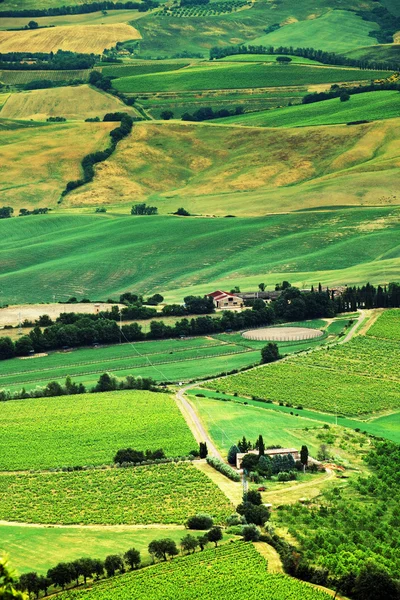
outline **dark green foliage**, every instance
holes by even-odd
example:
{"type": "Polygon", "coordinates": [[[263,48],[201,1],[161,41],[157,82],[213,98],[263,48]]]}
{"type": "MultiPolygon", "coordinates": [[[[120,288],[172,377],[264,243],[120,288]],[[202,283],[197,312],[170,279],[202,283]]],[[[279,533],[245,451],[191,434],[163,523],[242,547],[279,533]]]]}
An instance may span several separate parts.
{"type": "Polygon", "coordinates": [[[14,357],[15,355],[15,346],[11,338],[7,337],[1,337],[0,340],[0,360],[9,359],[14,357]]]}
{"type": "Polygon", "coordinates": [[[96,60],[96,56],[92,54],[75,53],[70,51],[59,50],[55,53],[25,52],[20,52],[0,53],[0,69],[25,70],[73,70],[92,69],[96,60]],[[35,59],[33,63],[27,62],[27,59],[35,59]]]}
{"type": "Polygon", "coordinates": [[[208,451],[206,442],[200,442],[199,445],[199,457],[202,459],[206,458],[208,454],[208,451]]]}
{"type": "Polygon", "coordinates": [[[209,541],[214,543],[216,548],[218,546],[218,542],[222,540],[223,536],[222,532],[222,528],[218,526],[213,526],[206,534],[209,541]]]}
{"type": "Polygon", "coordinates": [[[27,90],[45,89],[54,87],[54,83],[52,80],[40,79],[38,80],[33,80],[29,82],[24,85],[24,89],[27,90]]]}
{"type": "Polygon", "coordinates": [[[207,457],[207,463],[225,476],[233,481],[240,482],[240,474],[236,471],[229,465],[219,459],[215,457],[207,457]]]}
{"type": "Polygon", "coordinates": [[[144,452],[135,450],[131,448],[119,449],[114,458],[114,463],[140,463],[147,460],[154,460],[166,458],[165,452],[161,448],[154,451],[148,450],[144,452]]]}
{"type": "Polygon", "coordinates": [[[179,553],[175,543],[172,539],[168,538],[158,540],[154,540],[149,544],[148,549],[148,553],[159,559],[167,560],[168,556],[172,557],[177,555],[179,553]]]}
{"type": "Polygon", "coordinates": [[[387,600],[398,600],[400,597],[400,589],[386,571],[373,563],[369,562],[361,569],[359,574],[356,579],[352,593],[353,597],[357,600],[376,600],[378,597],[387,600]]]}
{"type": "Polygon", "coordinates": [[[141,562],[141,560],[140,551],[139,551],[134,548],[132,548],[125,552],[124,557],[125,560],[132,570],[136,569],[140,566],[141,562]]]}
{"type": "Polygon", "coordinates": [[[175,215],[184,216],[190,216],[190,214],[185,208],[181,207],[182,208],[178,208],[176,212],[174,213],[175,215]]]}
{"type": "MultiPolygon", "coordinates": [[[[265,445],[263,440],[263,436],[260,434],[256,444],[256,449],[258,449],[260,457],[264,455],[265,451],[265,445]]],[[[278,353],[279,355],[279,350],[278,353]]],[[[270,362],[269,360],[268,362],[270,362]]]]}
{"type": "Polygon", "coordinates": [[[170,110],[163,110],[160,115],[161,119],[166,120],[170,120],[170,119],[174,118],[174,113],[170,110]]]}
{"type": "Polygon", "coordinates": [[[140,12],[145,12],[159,5],[153,0],[147,0],[144,2],[126,1],[128,2],[115,2],[111,0],[102,0],[98,2],[90,2],[71,6],[67,4],[59,7],[55,7],[40,9],[8,10],[0,12],[0,17],[36,17],[55,16],[77,14],[86,14],[99,11],[118,10],[137,10],[140,12]]]}
{"type": "Polygon", "coordinates": [[[202,121],[223,118],[231,116],[243,114],[244,110],[243,106],[237,106],[235,109],[231,110],[224,108],[215,111],[210,107],[203,107],[199,109],[192,114],[186,112],[182,116],[182,120],[185,121],[201,122],[202,121]]]}
{"type": "Polygon", "coordinates": [[[251,449],[252,449],[252,445],[249,439],[249,442],[244,435],[242,439],[243,440],[239,440],[237,445],[241,453],[244,453],[251,449]]]}
{"type": "Polygon", "coordinates": [[[259,541],[261,534],[261,532],[259,528],[254,524],[249,524],[244,526],[243,525],[242,533],[244,541],[249,542],[254,542],[259,541]]]}
{"type": "Polygon", "coordinates": [[[147,304],[153,305],[157,305],[164,301],[164,297],[160,294],[157,293],[152,296],[150,296],[147,300],[147,304]]]}
{"type": "Polygon", "coordinates": [[[147,206],[146,203],[139,203],[134,205],[133,205],[131,209],[131,214],[134,215],[154,215],[158,213],[158,211],[157,207],[147,206]]]}
{"type": "Polygon", "coordinates": [[[257,506],[261,505],[262,504],[262,500],[261,493],[255,490],[250,490],[245,494],[244,499],[245,501],[257,506]]]}
{"type": "Polygon", "coordinates": [[[306,445],[302,445],[300,453],[300,460],[302,464],[304,467],[307,466],[308,462],[309,453],[308,448],[306,445]]]}
{"type": "Polygon", "coordinates": [[[204,297],[198,296],[186,296],[184,299],[185,306],[189,314],[206,314],[214,312],[214,306],[213,299],[209,297],[205,296],[204,297]]]}
{"type": "Polygon", "coordinates": [[[190,529],[202,530],[206,530],[210,529],[213,525],[213,519],[210,515],[204,514],[199,514],[189,517],[186,523],[186,527],[190,529]]]}
{"type": "Polygon", "coordinates": [[[230,447],[227,458],[229,464],[236,466],[236,456],[240,451],[240,450],[237,445],[235,445],[230,447]]]}
{"type": "Polygon", "coordinates": [[[12,207],[8,206],[2,206],[4,207],[0,207],[0,219],[12,217],[14,210],[12,207]]]}
{"type": "Polygon", "coordinates": [[[121,555],[108,555],[105,559],[104,563],[104,567],[107,573],[107,576],[110,577],[115,575],[116,571],[123,573],[125,570],[123,561],[121,555]]]}
{"type": "Polygon", "coordinates": [[[30,215],[47,214],[50,210],[51,212],[51,208],[45,207],[38,207],[31,210],[24,208],[20,208],[19,212],[19,216],[26,216],[30,215]]]}
{"type": "Polygon", "coordinates": [[[181,546],[183,551],[189,553],[194,553],[196,549],[199,545],[199,539],[190,534],[185,535],[181,540],[181,546]]]}
{"type": "Polygon", "coordinates": [[[240,515],[244,516],[248,524],[254,524],[259,526],[263,526],[268,521],[270,517],[270,513],[267,507],[263,505],[255,505],[248,501],[244,501],[244,502],[237,506],[237,511],[240,515]]]}
{"type": "Polygon", "coordinates": [[[243,458],[241,463],[241,467],[247,471],[254,471],[256,468],[258,464],[259,458],[258,454],[246,454],[243,458]]]}
{"type": "Polygon", "coordinates": [[[341,102],[345,102],[350,100],[350,96],[349,93],[345,92],[342,92],[340,95],[340,100],[341,102]]]}

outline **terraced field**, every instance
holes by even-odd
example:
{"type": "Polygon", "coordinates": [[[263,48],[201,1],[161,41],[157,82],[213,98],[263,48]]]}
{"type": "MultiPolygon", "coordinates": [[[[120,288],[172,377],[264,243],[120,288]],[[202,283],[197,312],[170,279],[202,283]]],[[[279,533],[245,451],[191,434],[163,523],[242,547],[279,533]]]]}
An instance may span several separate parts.
{"type": "Polygon", "coordinates": [[[0,520],[48,524],[101,524],[105,525],[132,524],[184,524],[189,515],[199,513],[207,513],[213,515],[217,523],[221,523],[233,512],[233,507],[217,486],[203,473],[190,463],[181,462],[128,468],[87,471],[27,474],[12,474],[0,473],[0,492],[3,498],[0,508],[0,520]]]}
{"type": "Polygon", "coordinates": [[[381,91],[366,93],[352,96],[348,102],[341,102],[339,98],[332,99],[321,102],[252,113],[219,119],[215,122],[229,124],[239,124],[244,126],[261,127],[297,127],[340,124],[362,120],[378,120],[398,117],[400,113],[400,94],[396,91],[381,91]]]}
{"type": "Polygon", "coordinates": [[[368,337],[360,336],[343,345],[303,355],[270,365],[209,383],[207,387],[231,393],[236,392],[242,395],[254,395],[269,399],[297,404],[320,411],[331,412],[352,416],[400,409],[400,359],[397,342],[386,340],[376,340],[368,337]]]}
{"type": "Polygon", "coordinates": [[[90,464],[91,465],[112,464],[116,452],[123,447],[133,447],[140,450],[163,448],[167,456],[187,455],[196,444],[173,399],[167,394],[159,394],[143,391],[123,391],[97,394],[88,394],[71,397],[33,399],[1,403],[0,410],[2,425],[2,434],[0,442],[0,470],[17,470],[47,468],[90,464]],[[20,435],[15,436],[16,427],[20,435]]]}
{"type": "Polygon", "coordinates": [[[178,587],[180,600],[189,600],[195,596],[199,600],[207,600],[211,598],[220,598],[227,593],[232,600],[240,600],[245,593],[247,600],[255,600],[264,594],[272,600],[328,600],[330,596],[323,591],[284,575],[267,573],[266,560],[260,555],[252,544],[237,542],[214,549],[175,559],[171,562],[161,564],[102,583],[89,590],[70,592],[60,595],[62,599],[81,600],[95,598],[99,600],[126,600],[140,596],[143,589],[146,589],[146,597],[150,600],[175,600],[178,587]],[[232,564],[239,564],[243,567],[238,571],[232,568],[232,564]]]}
{"type": "Polygon", "coordinates": [[[136,92],[182,91],[214,89],[267,88],[287,85],[322,84],[345,82],[368,81],[387,77],[389,73],[385,71],[376,71],[344,68],[316,67],[309,65],[290,65],[282,66],[271,63],[259,64],[255,63],[241,64],[233,64],[220,62],[207,66],[194,66],[169,73],[140,75],[131,77],[124,77],[113,81],[113,86],[116,90],[124,92],[136,92]]]}
{"type": "MultiPolygon", "coordinates": [[[[113,297],[130,288],[148,294],[158,290],[170,301],[180,302],[186,294],[208,293],[212,290],[234,285],[249,289],[258,285],[261,272],[267,287],[285,279],[302,287],[304,282],[318,284],[319,280],[331,284],[387,279],[396,277],[399,271],[398,237],[399,233],[399,211],[395,208],[364,208],[310,211],[256,218],[209,219],[168,217],[124,217],[93,215],[47,215],[21,219],[10,219],[2,221],[3,240],[0,255],[4,267],[0,279],[3,300],[11,304],[22,302],[52,301],[53,290],[57,289],[60,296],[71,297],[73,289],[71,280],[83,282],[82,293],[91,297],[113,297]],[[185,261],[181,261],[181,250],[176,240],[190,240],[185,247],[185,261]],[[222,239],[225,250],[224,263],[218,258],[222,239]],[[133,256],[141,256],[141,270],[137,269],[133,256]],[[36,285],[27,288],[26,280],[35,277],[36,285]],[[29,254],[24,246],[29,238],[29,254]],[[116,273],[115,264],[122,265],[116,273]]],[[[245,210],[244,194],[238,194],[236,207],[245,210]]],[[[189,205],[176,198],[169,206],[189,205]]]]}

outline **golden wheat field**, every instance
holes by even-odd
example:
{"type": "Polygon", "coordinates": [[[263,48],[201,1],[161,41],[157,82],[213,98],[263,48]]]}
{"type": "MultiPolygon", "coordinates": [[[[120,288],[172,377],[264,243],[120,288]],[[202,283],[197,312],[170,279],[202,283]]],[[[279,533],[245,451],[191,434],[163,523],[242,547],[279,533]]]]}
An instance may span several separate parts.
{"type": "Polygon", "coordinates": [[[105,113],[122,111],[132,114],[136,114],[135,110],[125,105],[119,99],[94,89],[88,85],[71,86],[38,90],[9,95],[0,111],[0,118],[45,120],[49,117],[61,116],[70,119],[84,119],[98,117],[102,119],[105,113]]]}
{"type": "Polygon", "coordinates": [[[104,49],[113,47],[117,42],[142,38],[138,30],[125,23],[117,24],[93,25],[83,25],[52,27],[34,30],[8,31],[0,31],[0,52],[6,53],[11,52],[54,52],[60,49],[66,51],[101,54],[104,49]]]}

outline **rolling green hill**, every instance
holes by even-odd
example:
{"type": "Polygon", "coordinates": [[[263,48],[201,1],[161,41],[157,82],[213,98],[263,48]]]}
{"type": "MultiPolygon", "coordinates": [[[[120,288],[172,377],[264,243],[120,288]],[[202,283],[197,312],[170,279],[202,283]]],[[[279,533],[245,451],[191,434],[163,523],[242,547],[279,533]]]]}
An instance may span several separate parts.
{"type": "Polygon", "coordinates": [[[400,274],[399,227],[399,208],[351,208],[333,210],[272,215],[261,218],[209,219],[169,217],[125,217],[85,215],[50,215],[3,220],[0,226],[3,241],[0,252],[0,258],[3,268],[0,280],[3,302],[15,303],[50,300],[55,290],[60,297],[75,295],[77,284],[86,297],[108,297],[130,289],[148,293],[158,291],[169,299],[180,301],[189,293],[205,293],[215,289],[240,285],[246,288],[257,286],[260,277],[270,286],[284,279],[301,286],[321,281],[325,284],[395,281],[400,274]],[[182,247],[186,257],[182,261],[182,247]],[[221,261],[221,247],[225,251],[221,261]]]}
{"type": "Polygon", "coordinates": [[[113,81],[113,86],[116,90],[124,92],[184,91],[210,89],[231,89],[288,86],[310,84],[322,84],[361,81],[369,81],[373,79],[385,78],[390,74],[386,71],[377,71],[331,67],[319,67],[308,65],[277,65],[273,63],[259,64],[242,64],[214,63],[207,66],[194,66],[176,71],[120,78],[113,81]]]}
{"type": "Polygon", "coordinates": [[[398,91],[377,91],[352,96],[348,102],[342,102],[337,98],[321,102],[273,110],[250,113],[238,116],[224,118],[215,121],[221,123],[260,127],[289,127],[312,126],[345,123],[360,120],[373,120],[393,118],[400,115],[400,95],[398,91]]]}

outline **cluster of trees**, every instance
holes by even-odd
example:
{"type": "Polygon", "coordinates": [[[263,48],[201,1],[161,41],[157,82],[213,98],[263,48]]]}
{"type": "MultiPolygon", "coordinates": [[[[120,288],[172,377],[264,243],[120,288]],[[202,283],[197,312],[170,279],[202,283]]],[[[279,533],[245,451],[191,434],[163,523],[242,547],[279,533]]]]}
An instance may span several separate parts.
{"type": "Polygon", "coordinates": [[[255,490],[250,490],[243,495],[243,502],[237,506],[236,512],[244,518],[245,523],[263,527],[270,517],[270,512],[268,508],[262,504],[262,500],[261,493],[255,490]]]}
{"type": "Polygon", "coordinates": [[[374,21],[379,25],[378,29],[369,32],[369,36],[376,38],[380,44],[390,44],[394,42],[393,36],[400,28],[400,16],[396,16],[390,12],[386,6],[380,4],[372,9],[372,11],[365,11],[361,10],[356,13],[367,21],[374,21]]]}
{"type": "Polygon", "coordinates": [[[313,48],[296,48],[292,46],[281,46],[277,47],[258,45],[251,45],[241,45],[235,46],[213,47],[210,50],[210,60],[219,59],[232,55],[243,54],[289,55],[302,57],[320,62],[324,64],[356,67],[361,69],[398,70],[399,66],[398,62],[393,63],[389,61],[380,62],[361,59],[355,59],[351,58],[331,52],[324,51],[313,48]]]}
{"type": "Polygon", "coordinates": [[[24,208],[20,208],[19,213],[19,217],[24,216],[42,214],[47,214],[50,210],[51,212],[51,208],[45,207],[39,207],[31,210],[29,209],[24,208]]]}
{"type": "Polygon", "coordinates": [[[58,50],[56,53],[26,52],[20,52],[0,53],[0,69],[25,70],[74,70],[91,69],[95,64],[97,57],[93,54],[76,53],[71,51],[58,50]]]}
{"type": "Polygon", "coordinates": [[[198,122],[237,115],[243,114],[244,110],[243,106],[237,106],[235,109],[231,110],[224,108],[215,111],[210,107],[203,107],[197,110],[191,114],[186,112],[182,115],[181,119],[184,121],[189,121],[198,122]]]}
{"type": "Polygon", "coordinates": [[[54,381],[49,382],[46,386],[37,386],[29,392],[23,388],[19,391],[12,392],[6,389],[0,389],[0,401],[5,401],[15,399],[20,399],[69,395],[82,394],[88,392],[102,392],[119,390],[134,389],[157,391],[161,388],[156,388],[156,382],[150,378],[134,377],[129,375],[122,379],[114,377],[108,373],[103,373],[94,387],[87,389],[83,383],[77,383],[72,381],[70,376],[67,376],[64,384],[54,381]]]}
{"type": "Polygon", "coordinates": [[[302,99],[302,104],[309,104],[339,97],[341,98],[346,95],[349,96],[373,91],[390,90],[395,90],[400,91],[400,83],[392,82],[386,81],[388,82],[376,83],[372,83],[368,85],[360,85],[353,87],[342,87],[336,84],[332,85],[330,90],[326,92],[315,92],[305,95],[302,99]]]}
{"type": "Polygon", "coordinates": [[[83,158],[81,164],[83,171],[83,176],[80,180],[69,181],[61,194],[61,199],[69,192],[93,180],[94,176],[94,165],[101,162],[105,161],[115,150],[118,142],[127,136],[131,132],[133,124],[133,120],[131,116],[125,113],[121,118],[120,126],[110,131],[109,135],[111,139],[110,145],[105,150],[101,150],[87,155],[83,158]]]}
{"type": "Polygon", "coordinates": [[[399,500],[400,496],[400,482],[398,472],[400,456],[400,445],[387,441],[374,441],[374,447],[365,458],[372,471],[371,476],[362,476],[351,481],[350,485],[356,493],[345,494],[337,487],[325,491],[318,505],[310,507],[300,505],[283,507],[279,514],[279,521],[301,539],[300,552],[281,540],[271,539],[281,555],[285,569],[291,575],[330,587],[355,600],[375,600],[379,598],[400,600],[400,588],[398,580],[399,556],[399,543],[398,530],[400,522],[399,500]]]}
{"type": "Polygon", "coordinates": [[[77,5],[69,5],[39,9],[12,10],[0,11],[0,17],[33,17],[56,16],[79,14],[84,14],[101,11],[110,10],[137,10],[140,12],[145,12],[157,7],[158,3],[153,0],[146,0],[142,2],[126,1],[128,2],[115,2],[108,0],[104,0],[99,2],[90,2],[77,5]]]}
{"type": "Polygon", "coordinates": [[[364,286],[360,287],[347,287],[341,296],[336,299],[336,303],[338,312],[351,312],[359,308],[396,308],[400,307],[400,284],[393,282],[383,286],[380,285],[376,287],[368,283],[364,286]]]}
{"type": "Polygon", "coordinates": [[[14,210],[12,207],[8,206],[2,206],[4,207],[0,207],[0,219],[9,218],[11,218],[14,212],[14,210]]]}
{"type": "Polygon", "coordinates": [[[147,203],[138,203],[134,205],[133,205],[131,209],[131,215],[154,215],[158,214],[158,208],[154,206],[149,206],[145,204],[147,203]]]}
{"type": "Polygon", "coordinates": [[[150,461],[167,458],[166,457],[164,450],[161,448],[153,451],[148,449],[145,451],[137,450],[130,448],[119,449],[114,457],[114,463],[140,463],[146,460],[150,460],[150,461]]]}

